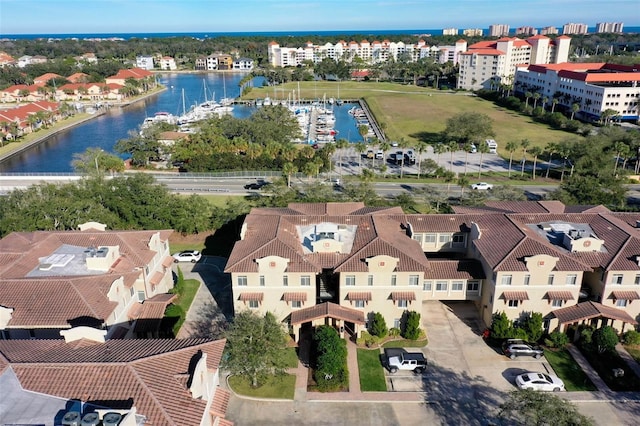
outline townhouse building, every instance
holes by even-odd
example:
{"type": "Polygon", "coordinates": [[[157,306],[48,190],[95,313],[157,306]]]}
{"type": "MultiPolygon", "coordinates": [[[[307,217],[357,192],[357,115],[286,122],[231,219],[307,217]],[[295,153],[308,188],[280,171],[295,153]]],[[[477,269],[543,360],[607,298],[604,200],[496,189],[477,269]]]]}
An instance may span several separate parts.
{"type": "Polygon", "coordinates": [[[32,132],[43,124],[41,120],[45,118],[52,121],[57,121],[60,117],[59,103],[46,101],[37,101],[14,108],[0,111],[0,138],[8,140],[12,140],[18,137],[32,132]]]}
{"type": "Polygon", "coordinates": [[[97,333],[106,338],[127,336],[152,337],[157,333],[166,305],[173,300],[173,295],[165,294],[173,287],[172,266],[174,259],[170,256],[168,238],[172,231],[107,231],[105,225],[93,222],[80,225],[79,231],[41,232],[14,232],[0,240],[0,258],[4,260],[0,266],[0,339],[58,339],[66,333],[97,333]]]}
{"type": "Polygon", "coordinates": [[[506,37],[493,41],[482,41],[469,46],[467,50],[459,54],[459,61],[460,69],[457,87],[468,90],[491,89],[503,84],[512,84],[517,66],[525,64],[543,64],[567,62],[568,58],[571,39],[565,36],[560,36],[553,40],[545,36],[538,35],[523,39],[512,37],[506,37]]]}
{"type": "Polygon", "coordinates": [[[162,70],[176,70],[177,66],[174,58],[169,56],[162,56],[159,61],[159,68],[162,70]]]}
{"type": "Polygon", "coordinates": [[[377,311],[381,313],[390,327],[398,327],[406,310],[423,311],[423,302],[431,300],[464,301],[474,304],[487,326],[495,313],[505,312],[510,319],[517,321],[535,311],[543,314],[547,331],[586,321],[608,323],[620,330],[636,325],[640,314],[640,292],[640,214],[612,213],[602,206],[568,206],[556,201],[535,202],[493,202],[478,208],[458,207],[453,215],[406,215],[398,208],[369,208],[360,203],[291,204],[286,208],[254,208],[246,218],[225,270],[231,274],[235,312],[248,309],[262,313],[269,311],[289,325],[291,334],[297,339],[309,326],[325,323],[357,335],[377,311]]]}
{"type": "Polygon", "coordinates": [[[150,55],[138,55],[140,56],[136,56],[136,67],[145,70],[153,70],[154,68],[154,57],[150,55]]]}
{"type": "Polygon", "coordinates": [[[605,110],[613,110],[615,114],[615,119],[621,121],[637,122],[640,118],[640,110],[639,106],[640,98],[640,70],[635,66],[631,66],[603,63],[562,63],[558,64],[533,65],[518,67],[514,81],[514,88],[517,93],[540,93],[541,98],[556,99],[559,106],[568,109],[574,104],[578,104],[580,108],[577,115],[583,119],[589,121],[599,120],[605,110]]]}
{"type": "Polygon", "coordinates": [[[233,68],[234,70],[245,71],[249,71],[253,70],[254,66],[254,62],[252,59],[248,58],[238,58],[233,60],[233,68]]]}

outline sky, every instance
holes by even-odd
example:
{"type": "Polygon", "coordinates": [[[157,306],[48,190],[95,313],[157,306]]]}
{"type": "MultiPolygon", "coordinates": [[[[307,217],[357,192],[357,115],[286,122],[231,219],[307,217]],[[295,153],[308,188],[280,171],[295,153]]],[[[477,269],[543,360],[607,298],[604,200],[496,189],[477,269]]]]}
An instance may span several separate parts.
{"type": "Polygon", "coordinates": [[[0,0],[0,35],[13,34],[136,33],[161,32],[244,32],[391,30],[458,28],[487,28],[492,24],[507,24],[512,28],[526,25],[535,27],[554,26],[559,27],[568,22],[584,23],[591,27],[600,22],[623,22],[626,26],[640,26],[640,0],[378,0],[0,0]]]}

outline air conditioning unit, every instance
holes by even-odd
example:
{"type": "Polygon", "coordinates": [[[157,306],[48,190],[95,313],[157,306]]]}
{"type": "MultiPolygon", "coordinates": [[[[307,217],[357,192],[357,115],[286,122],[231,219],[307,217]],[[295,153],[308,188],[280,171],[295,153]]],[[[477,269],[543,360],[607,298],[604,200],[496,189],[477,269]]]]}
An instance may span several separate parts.
{"type": "Polygon", "coordinates": [[[99,424],[100,420],[98,413],[92,412],[93,413],[88,413],[84,415],[82,419],[81,426],[96,426],[99,424]]]}
{"type": "Polygon", "coordinates": [[[62,419],[61,424],[65,426],[81,426],[81,416],[80,412],[74,411],[69,411],[64,415],[62,419]]]}
{"type": "Polygon", "coordinates": [[[118,426],[120,423],[122,419],[122,415],[118,413],[112,412],[108,412],[110,413],[106,413],[103,417],[103,426],[118,426]]]}

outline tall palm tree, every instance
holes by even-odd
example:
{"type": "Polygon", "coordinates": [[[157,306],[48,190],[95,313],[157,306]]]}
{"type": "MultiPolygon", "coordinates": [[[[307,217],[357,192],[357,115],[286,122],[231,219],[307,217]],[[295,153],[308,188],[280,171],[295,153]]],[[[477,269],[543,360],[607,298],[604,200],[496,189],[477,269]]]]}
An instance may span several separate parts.
{"type": "Polygon", "coordinates": [[[509,166],[508,177],[510,178],[512,170],[512,164],[513,156],[514,152],[518,149],[518,143],[514,141],[511,141],[506,144],[505,149],[510,153],[509,166]]]}
{"type": "Polygon", "coordinates": [[[458,177],[457,181],[457,185],[460,186],[461,190],[461,202],[464,195],[464,190],[469,184],[469,178],[467,177],[468,176],[462,175],[458,177]]]}
{"type": "Polygon", "coordinates": [[[358,155],[359,161],[358,159],[359,166],[362,172],[362,157],[363,153],[367,150],[367,145],[363,142],[359,142],[355,144],[355,149],[357,153],[358,151],[359,157],[358,155]]]}
{"type": "Polygon", "coordinates": [[[429,145],[425,142],[421,141],[418,141],[415,146],[415,150],[417,154],[417,160],[418,166],[417,164],[418,173],[417,177],[420,178],[422,159],[422,155],[427,149],[429,145]]]}
{"type": "Polygon", "coordinates": [[[449,168],[452,172],[453,164],[453,156],[455,152],[459,149],[459,146],[457,141],[451,141],[447,144],[447,148],[450,154],[450,168],[449,168]]]}
{"type": "Polygon", "coordinates": [[[533,94],[534,104],[534,110],[537,106],[537,103],[540,98],[541,98],[541,94],[537,92],[533,94]]]}
{"type": "Polygon", "coordinates": [[[527,109],[528,107],[528,103],[529,99],[533,96],[533,93],[526,91],[524,96],[525,96],[526,101],[525,105],[527,109]]]}
{"type": "Polygon", "coordinates": [[[525,139],[521,140],[520,145],[522,147],[523,151],[523,155],[521,167],[521,176],[524,176],[524,171],[526,159],[527,149],[530,145],[530,141],[528,139],[525,139]]]}
{"type": "Polygon", "coordinates": [[[559,99],[555,97],[554,96],[551,100],[552,105],[552,109],[551,110],[552,114],[554,113],[555,107],[559,101],[559,99]]]}
{"type": "Polygon", "coordinates": [[[463,147],[465,154],[465,158],[464,175],[468,174],[467,173],[468,160],[468,156],[472,148],[472,146],[471,142],[466,142],[463,147]]]}
{"type": "Polygon", "coordinates": [[[436,161],[440,166],[439,157],[440,159],[440,154],[444,153],[447,151],[447,147],[448,146],[443,143],[440,142],[433,145],[433,150],[436,155],[436,161]]]}
{"type": "Polygon", "coordinates": [[[628,154],[630,150],[629,151],[629,146],[623,142],[619,141],[615,142],[613,148],[616,153],[616,158],[613,171],[614,175],[616,173],[619,161],[621,157],[626,157],[628,154]]]}
{"type": "Polygon", "coordinates": [[[534,159],[533,164],[532,176],[532,180],[535,180],[536,175],[536,171],[537,159],[539,155],[541,155],[543,151],[541,147],[537,146],[535,146],[531,148],[530,152],[534,159]]]}
{"type": "Polygon", "coordinates": [[[483,163],[483,155],[489,152],[489,146],[485,143],[479,143],[477,147],[477,150],[480,154],[480,159],[478,173],[478,178],[482,177],[481,176],[482,167],[483,163]]]}
{"type": "Polygon", "coordinates": [[[571,112],[572,110],[571,116],[571,120],[573,120],[575,115],[580,109],[580,104],[576,103],[573,103],[571,106],[571,112]]]}
{"type": "Polygon", "coordinates": [[[552,155],[558,151],[558,147],[557,143],[554,142],[550,142],[546,145],[545,150],[548,155],[548,160],[547,165],[546,174],[545,178],[549,178],[550,169],[551,165],[552,155]]]}
{"type": "Polygon", "coordinates": [[[342,173],[343,158],[344,150],[349,147],[349,142],[347,139],[341,138],[336,141],[335,147],[339,150],[339,158],[340,164],[341,162],[339,169],[341,175],[342,173]]]}
{"type": "Polygon", "coordinates": [[[298,169],[297,168],[293,163],[289,162],[288,162],[283,165],[283,170],[282,168],[283,173],[287,178],[287,185],[290,189],[291,185],[291,176],[296,173],[297,173],[298,169]]]}

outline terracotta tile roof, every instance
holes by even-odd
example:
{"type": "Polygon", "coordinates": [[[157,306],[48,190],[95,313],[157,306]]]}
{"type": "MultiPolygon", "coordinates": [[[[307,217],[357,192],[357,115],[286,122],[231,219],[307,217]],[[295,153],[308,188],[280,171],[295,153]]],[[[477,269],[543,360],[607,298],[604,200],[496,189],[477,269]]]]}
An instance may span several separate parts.
{"type": "Polygon", "coordinates": [[[299,324],[312,321],[314,319],[330,317],[363,325],[365,321],[363,312],[353,309],[345,307],[330,302],[326,302],[306,308],[293,311],[290,320],[291,324],[299,324]]]}
{"type": "Polygon", "coordinates": [[[509,300],[518,301],[529,300],[528,293],[525,291],[504,291],[501,296],[500,298],[508,301],[509,300]]]}
{"type": "Polygon", "coordinates": [[[226,414],[231,393],[225,389],[219,388],[216,391],[211,407],[211,412],[220,417],[224,417],[226,414]]]}
{"type": "Polygon", "coordinates": [[[636,300],[640,299],[640,295],[635,291],[612,291],[611,293],[611,297],[616,300],[636,300]]]}
{"type": "Polygon", "coordinates": [[[578,322],[587,319],[603,317],[622,321],[634,325],[638,323],[628,313],[623,310],[610,307],[591,301],[587,301],[571,306],[555,310],[550,313],[551,316],[557,318],[561,324],[578,322]]]}
{"type": "Polygon", "coordinates": [[[370,292],[351,292],[347,293],[346,299],[352,301],[371,301],[372,299],[372,293],[370,292]]]}
{"type": "Polygon", "coordinates": [[[447,260],[429,259],[429,268],[425,272],[425,279],[464,279],[468,280],[477,279],[485,279],[486,277],[480,261],[474,260],[447,260]]]}
{"type": "Polygon", "coordinates": [[[548,291],[545,297],[549,300],[565,300],[563,301],[571,300],[575,300],[571,292],[569,291],[548,291]]]}
{"type": "Polygon", "coordinates": [[[238,300],[246,302],[247,301],[262,301],[264,297],[264,293],[262,292],[241,292],[239,295],[238,300]]]}
{"type": "Polygon", "coordinates": [[[396,292],[391,292],[391,298],[394,302],[399,300],[410,301],[415,301],[416,297],[415,292],[405,291],[400,291],[396,292]]]}
{"type": "Polygon", "coordinates": [[[174,262],[174,258],[171,256],[166,256],[163,260],[162,262],[162,266],[166,268],[170,267],[174,262]]]}
{"type": "MultiPolygon", "coordinates": [[[[184,379],[194,358],[201,351],[207,355],[207,366],[212,372],[218,368],[225,342],[224,340],[210,341],[203,339],[183,340],[119,340],[79,347],[74,343],[39,341],[0,341],[0,353],[8,359],[20,383],[25,390],[71,399],[87,401],[110,408],[129,408],[134,404],[139,413],[147,417],[147,424],[198,425],[207,408],[207,402],[202,399],[193,399],[184,379]],[[44,348],[47,352],[41,352],[39,348],[44,348]]],[[[218,399],[215,406],[220,410],[226,407],[224,393],[218,399]]]]}
{"type": "Polygon", "coordinates": [[[288,302],[296,301],[305,302],[307,301],[307,293],[303,292],[284,292],[283,295],[282,300],[288,302]]]}

